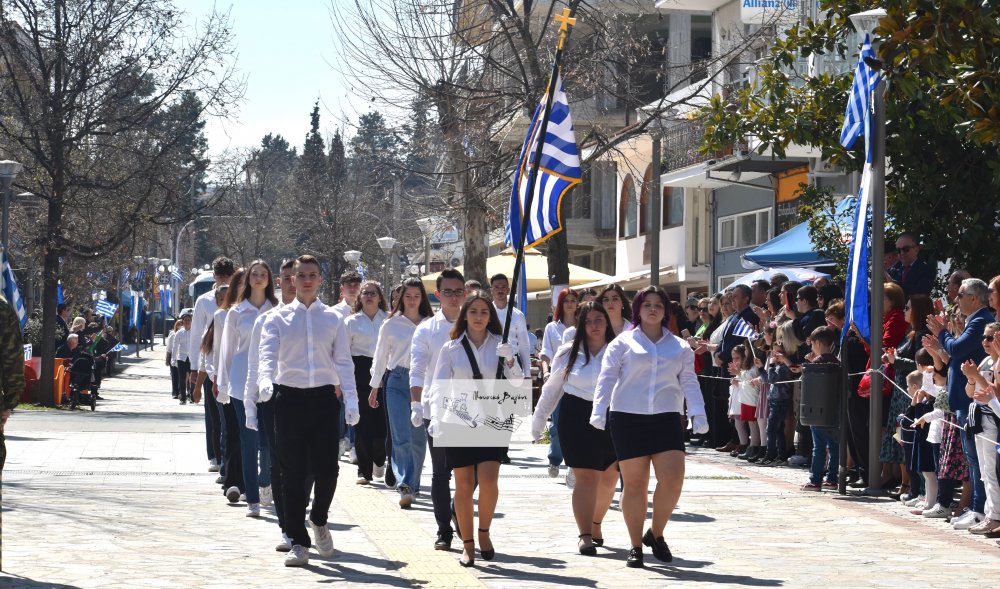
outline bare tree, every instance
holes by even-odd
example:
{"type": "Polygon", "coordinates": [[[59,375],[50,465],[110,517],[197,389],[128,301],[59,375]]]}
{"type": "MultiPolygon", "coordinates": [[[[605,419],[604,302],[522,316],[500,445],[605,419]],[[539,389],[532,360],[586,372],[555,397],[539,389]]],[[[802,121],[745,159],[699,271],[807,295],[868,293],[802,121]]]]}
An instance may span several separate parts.
{"type": "Polygon", "coordinates": [[[239,97],[243,86],[231,67],[231,35],[226,15],[214,13],[204,18],[196,34],[183,25],[183,14],[168,0],[4,0],[0,17],[0,98],[6,116],[0,118],[0,139],[4,148],[27,165],[28,172],[18,178],[17,186],[47,201],[47,215],[43,243],[43,334],[41,395],[43,402],[52,402],[52,347],[60,257],[69,255],[83,260],[101,257],[127,241],[137,228],[148,223],[173,224],[194,213],[181,197],[187,193],[177,155],[187,128],[157,119],[188,90],[199,96],[202,114],[224,114],[239,97]]]}

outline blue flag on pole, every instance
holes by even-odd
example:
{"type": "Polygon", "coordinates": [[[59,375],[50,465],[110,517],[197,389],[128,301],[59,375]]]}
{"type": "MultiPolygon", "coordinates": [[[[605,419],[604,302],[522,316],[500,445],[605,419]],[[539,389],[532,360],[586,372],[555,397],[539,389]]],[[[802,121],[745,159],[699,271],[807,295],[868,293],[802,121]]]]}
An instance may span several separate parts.
{"type": "Polygon", "coordinates": [[[869,207],[873,186],[872,157],[870,141],[871,133],[871,97],[880,80],[880,75],[865,62],[865,58],[874,59],[875,55],[867,34],[860,53],[846,109],[844,125],[841,135],[841,144],[846,148],[852,147],[859,136],[864,135],[866,144],[866,158],[853,223],[846,283],[845,304],[847,326],[853,324],[864,339],[870,342],[869,279],[869,207]]]}
{"type": "Polygon", "coordinates": [[[27,315],[23,300],[21,299],[14,275],[5,251],[2,255],[2,284],[4,297],[11,305],[17,314],[22,332],[25,327],[27,322],[27,315]]]}
{"type": "Polygon", "coordinates": [[[122,273],[120,283],[122,285],[126,285],[128,282],[129,278],[131,274],[129,269],[127,268],[122,271],[122,273]]]}
{"type": "Polygon", "coordinates": [[[60,304],[64,304],[64,297],[62,288],[61,284],[61,280],[57,285],[57,303],[60,304]]]}

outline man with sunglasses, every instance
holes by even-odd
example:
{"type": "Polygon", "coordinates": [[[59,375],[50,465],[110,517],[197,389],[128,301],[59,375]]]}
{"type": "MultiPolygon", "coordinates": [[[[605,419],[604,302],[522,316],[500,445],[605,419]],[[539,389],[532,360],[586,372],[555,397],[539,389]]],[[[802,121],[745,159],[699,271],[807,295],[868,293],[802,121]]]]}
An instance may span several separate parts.
{"type": "Polygon", "coordinates": [[[887,278],[902,287],[907,298],[915,294],[921,294],[930,295],[931,288],[936,273],[927,262],[919,259],[920,246],[912,235],[904,233],[896,239],[896,249],[898,253],[898,260],[886,272],[887,278]]]}

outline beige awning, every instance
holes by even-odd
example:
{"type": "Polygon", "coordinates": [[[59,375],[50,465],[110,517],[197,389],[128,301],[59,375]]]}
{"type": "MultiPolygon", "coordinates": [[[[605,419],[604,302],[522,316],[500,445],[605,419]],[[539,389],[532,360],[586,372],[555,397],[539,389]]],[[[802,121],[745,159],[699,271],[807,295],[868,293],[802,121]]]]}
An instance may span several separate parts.
{"type": "MultiPolygon", "coordinates": [[[[549,278],[547,257],[543,255],[534,248],[529,248],[525,255],[525,270],[527,281],[527,288],[529,292],[547,291],[551,289],[549,278]]],[[[502,273],[512,279],[514,269],[515,257],[510,249],[505,252],[487,259],[485,279],[498,273],[502,273]]],[[[575,286],[611,278],[608,275],[569,263],[570,286],[575,286]]],[[[428,292],[433,292],[436,287],[436,280],[439,272],[421,277],[428,292]]],[[[464,273],[464,266],[458,266],[456,269],[464,273]]]]}

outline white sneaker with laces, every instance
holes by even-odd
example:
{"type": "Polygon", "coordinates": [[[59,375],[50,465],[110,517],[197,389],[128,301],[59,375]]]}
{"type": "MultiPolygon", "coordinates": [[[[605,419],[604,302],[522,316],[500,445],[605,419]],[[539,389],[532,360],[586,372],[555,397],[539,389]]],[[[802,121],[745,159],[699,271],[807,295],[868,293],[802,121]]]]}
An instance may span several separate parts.
{"type": "Polygon", "coordinates": [[[259,518],[260,516],[260,503],[249,503],[248,506],[248,510],[246,514],[245,513],[246,517],[259,518]]]}
{"type": "Polygon", "coordinates": [[[551,478],[557,478],[559,475],[559,465],[548,465],[548,476],[551,478]]]}
{"type": "Polygon", "coordinates": [[[333,555],[334,547],[332,537],[328,528],[324,525],[321,526],[311,522],[310,523],[313,530],[314,542],[315,547],[320,556],[329,557],[333,555]]]}
{"type": "Polygon", "coordinates": [[[359,476],[356,481],[357,486],[358,485],[368,485],[371,483],[366,478],[359,476]]]}
{"type": "Polygon", "coordinates": [[[283,532],[282,537],[280,542],[275,546],[275,550],[279,552],[289,552],[292,546],[291,541],[283,532]]]}
{"type": "Polygon", "coordinates": [[[385,466],[375,466],[373,470],[373,477],[379,479],[384,479],[385,475],[385,466]]]}
{"type": "Polygon", "coordinates": [[[300,545],[293,545],[290,550],[284,561],[284,565],[287,567],[301,567],[307,565],[309,561],[309,556],[308,549],[300,545]]]}
{"type": "Polygon", "coordinates": [[[239,497],[239,501],[242,502],[246,502],[246,497],[245,493],[241,493],[239,497]]]}
{"type": "Polygon", "coordinates": [[[349,463],[353,465],[357,465],[358,462],[356,450],[353,448],[351,448],[349,454],[349,463]]]}
{"type": "Polygon", "coordinates": [[[273,496],[272,491],[270,485],[265,487],[260,487],[259,493],[260,497],[260,505],[263,507],[270,507],[273,503],[273,496]]]}
{"type": "Polygon", "coordinates": [[[915,498],[905,502],[906,507],[914,507],[920,504],[925,504],[925,496],[919,496],[915,498]]]}
{"type": "Polygon", "coordinates": [[[950,510],[936,503],[934,506],[929,509],[923,511],[922,515],[924,518],[935,519],[944,519],[948,517],[950,510]]]}
{"type": "Polygon", "coordinates": [[[240,490],[237,487],[233,486],[226,490],[226,494],[227,500],[231,503],[236,503],[240,500],[241,496],[240,490]]]}
{"type": "Polygon", "coordinates": [[[213,459],[209,461],[208,473],[209,472],[218,472],[220,468],[219,463],[215,460],[213,459]]]}
{"type": "Polygon", "coordinates": [[[959,518],[951,520],[954,530],[966,530],[980,523],[985,519],[985,515],[980,513],[969,510],[959,518]]]}
{"type": "Polygon", "coordinates": [[[575,485],[575,473],[573,468],[569,468],[565,480],[567,488],[573,489],[575,485]]]}

